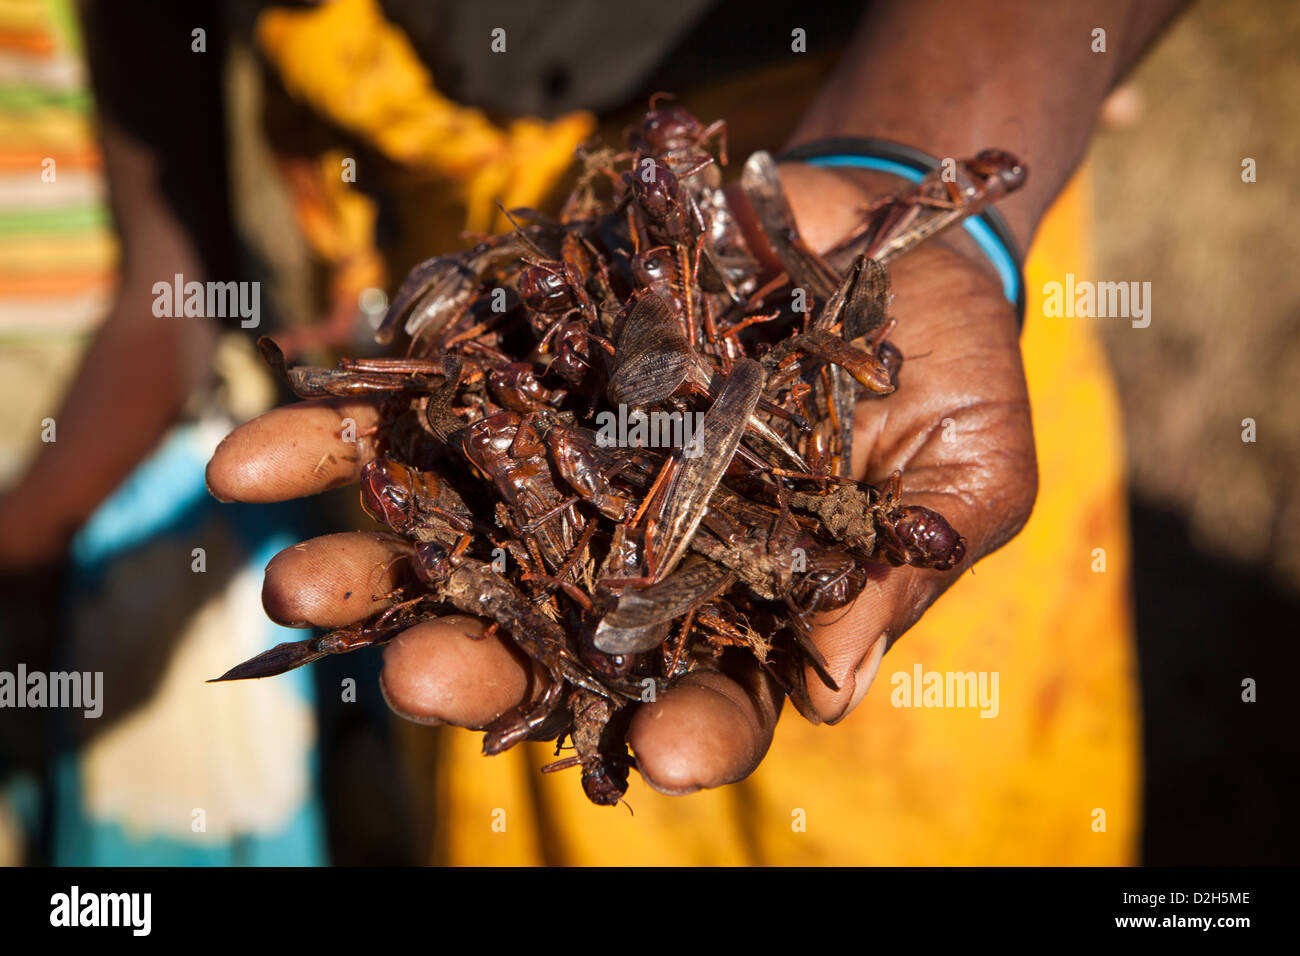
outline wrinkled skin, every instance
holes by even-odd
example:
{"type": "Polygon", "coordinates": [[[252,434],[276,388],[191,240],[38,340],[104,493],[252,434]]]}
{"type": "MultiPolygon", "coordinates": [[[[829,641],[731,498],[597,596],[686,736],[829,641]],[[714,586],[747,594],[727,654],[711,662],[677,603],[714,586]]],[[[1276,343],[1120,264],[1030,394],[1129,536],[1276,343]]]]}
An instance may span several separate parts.
{"type": "MultiPolygon", "coordinates": [[[[926,244],[890,266],[898,326],[890,340],[907,356],[926,356],[904,369],[902,388],[883,402],[861,402],[855,424],[854,475],[879,482],[895,470],[903,471],[903,500],[941,512],[968,539],[965,559],[951,572],[907,567],[874,569],[852,610],[832,612],[812,636],[841,687],[832,691],[810,670],[807,682],[816,718],[834,724],[858,706],[875,676],[887,645],[903,634],[968,566],[1014,537],[1029,516],[1036,492],[1036,461],[1015,318],[988,266],[959,245],[926,244]],[[942,442],[940,422],[952,418],[958,441],[942,442]]],[[[741,780],[756,768],[770,745],[783,696],[751,659],[738,659],[727,672],[697,671],[683,677],[654,703],[642,705],[631,721],[628,738],[643,778],[660,792],[680,794],[741,780]]],[[[408,719],[478,728],[539,692],[541,671],[503,636],[473,642],[466,634],[482,634],[482,623],[463,617],[413,627],[386,647],[382,685],[391,708],[408,719]]],[[[378,420],[376,404],[352,401],[305,402],[269,413],[233,432],[218,449],[208,468],[209,488],[221,499],[265,502],[309,495],[357,478],[374,446],[340,442],[338,422],[351,414],[361,435],[378,420]]],[[[313,548],[323,561],[327,552],[334,592],[322,589],[301,563],[272,561],[264,585],[264,602],[273,619],[292,606],[291,626],[328,622],[332,626],[373,612],[373,606],[342,597],[346,593],[384,594],[374,534],[330,535],[328,549],[313,548]]],[[[781,172],[801,229],[814,248],[826,248],[855,225],[857,209],[879,193],[828,171],[793,164],[781,172]]],[[[881,181],[881,188],[897,189],[897,181],[881,181]]]]}

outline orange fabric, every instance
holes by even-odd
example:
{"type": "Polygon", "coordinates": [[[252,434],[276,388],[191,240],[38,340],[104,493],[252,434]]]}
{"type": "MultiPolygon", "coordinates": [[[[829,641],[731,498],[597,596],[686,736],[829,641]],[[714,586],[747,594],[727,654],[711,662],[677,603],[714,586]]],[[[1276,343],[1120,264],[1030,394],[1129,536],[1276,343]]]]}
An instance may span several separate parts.
{"type": "Polygon", "coordinates": [[[98,286],[109,288],[115,283],[116,271],[111,269],[61,273],[26,275],[0,274],[0,297],[54,297],[83,292],[98,286]]]}
{"type": "Polygon", "coordinates": [[[0,30],[0,50],[28,55],[48,55],[53,53],[56,49],[53,37],[43,30],[0,30]]]}
{"type": "Polygon", "coordinates": [[[548,122],[526,117],[513,120],[506,129],[495,127],[482,111],[462,107],[440,94],[403,31],[386,20],[376,0],[336,0],[308,9],[271,8],[259,14],[256,26],[257,45],[277,70],[289,94],[368,143],[394,162],[460,184],[467,231],[501,231],[509,227],[494,206],[499,199],[507,208],[536,205],[570,164],[575,148],[590,135],[596,123],[590,113],[575,112],[548,122]]]}
{"type": "Polygon", "coordinates": [[[101,167],[100,155],[96,146],[89,145],[81,149],[32,149],[0,147],[0,170],[12,170],[30,174],[33,169],[40,171],[44,159],[53,157],[60,169],[92,169],[97,170],[101,167]]]}

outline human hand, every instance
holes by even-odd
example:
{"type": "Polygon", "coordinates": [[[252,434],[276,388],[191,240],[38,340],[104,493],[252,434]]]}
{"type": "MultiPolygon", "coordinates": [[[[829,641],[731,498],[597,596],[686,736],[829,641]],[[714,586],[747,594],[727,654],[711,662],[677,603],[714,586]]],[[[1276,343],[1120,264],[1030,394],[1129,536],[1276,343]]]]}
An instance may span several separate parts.
{"type": "MultiPolygon", "coordinates": [[[[962,237],[930,241],[890,265],[891,288],[895,294],[890,313],[899,323],[889,338],[905,357],[898,390],[883,399],[860,402],[855,416],[853,475],[879,485],[894,471],[902,472],[902,500],[939,511],[966,540],[966,556],[960,565],[946,573],[912,567],[882,568],[872,576],[850,610],[832,612],[812,636],[841,687],[834,691],[811,675],[807,685],[817,717],[830,724],[841,720],[860,703],[877,673],[884,651],[915,623],[964,570],[1011,539],[1028,520],[1037,491],[1036,455],[1015,317],[988,265],[962,237]]],[[[899,182],[884,176],[840,172],[794,163],[781,166],[781,177],[803,236],[814,249],[827,248],[859,223],[862,207],[885,191],[896,192],[899,182]]]]}
{"type": "MultiPolygon", "coordinates": [[[[1037,484],[1032,435],[1014,315],[983,265],[943,246],[930,245],[907,256],[891,269],[899,327],[891,339],[906,356],[901,389],[885,400],[860,404],[856,425],[854,474],[876,480],[901,470],[905,500],[941,511],[967,540],[967,558],[950,572],[880,567],[850,611],[828,614],[835,622],[815,628],[813,636],[840,687],[833,692],[810,670],[808,684],[815,717],[830,723],[842,719],[865,695],[888,643],[908,629],[965,567],[1011,538],[1028,517],[1037,484]]],[[[655,702],[638,705],[627,734],[643,778],[661,792],[684,793],[737,781],[755,770],[770,744],[782,701],[781,690],[742,654],[722,672],[698,671],[684,676],[655,702]]],[[[507,639],[483,636],[483,621],[457,616],[414,626],[387,645],[381,685],[393,711],[415,721],[478,728],[541,691],[546,675],[507,639]]],[[[360,437],[379,421],[376,402],[333,400],[304,402],[271,412],[239,428],[221,444],[208,467],[208,487],[221,499],[264,503],[304,496],[356,480],[376,451],[371,438],[342,442],[339,422],[351,417],[360,437]]],[[[400,582],[408,546],[395,534],[360,532],[320,537],[281,552],[267,568],[263,597],[268,615],[286,626],[342,627],[364,619],[388,605],[382,598],[400,582]]],[[[812,167],[788,166],[782,172],[800,226],[814,247],[826,247],[855,224],[858,207],[874,196],[861,185],[812,167]]]]}

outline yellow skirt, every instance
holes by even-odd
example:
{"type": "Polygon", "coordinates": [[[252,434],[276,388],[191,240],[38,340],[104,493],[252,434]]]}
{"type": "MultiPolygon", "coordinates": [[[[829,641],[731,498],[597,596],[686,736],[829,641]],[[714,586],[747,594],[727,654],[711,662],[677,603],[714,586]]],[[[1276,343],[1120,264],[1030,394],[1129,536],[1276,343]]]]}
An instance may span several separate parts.
{"type": "Polygon", "coordinates": [[[1087,187],[1082,175],[1065,191],[1046,219],[1027,263],[1028,316],[1022,341],[1038,445],[1041,485],[1035,512],[1022,534],[955,585],[888,654],[875,684],[858,710],[839,727],[812,727],[787,706],[768,756],[754,776],[737,785],[683,797],[657,795],[634,776],[625,808],[589,805],[573,773],[539,774],[539,768],[553,759],[553,745],[535,742],[491,759],[480,754],[480,734],[447,728],[408,728],[431,863],[458,865],[620,865],[643,864],[1120,865],[1134,863],[1139,829],[1138,730],[1136,676],[1127,588],[1128,550],[1122,453],[1115,388],[1088,320],[1043,318],[1039,289],[1066,272],[1086,275],[1087,187]],[[997,708],[894,706],[912,694],[904,680],[933,671],[997,675],[997,708]]]}

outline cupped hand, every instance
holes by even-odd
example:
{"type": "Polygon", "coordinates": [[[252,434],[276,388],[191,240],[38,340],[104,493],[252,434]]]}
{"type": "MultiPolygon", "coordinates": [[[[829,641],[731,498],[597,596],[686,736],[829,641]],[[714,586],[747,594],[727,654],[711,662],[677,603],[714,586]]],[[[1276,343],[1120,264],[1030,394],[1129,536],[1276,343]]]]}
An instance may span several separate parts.
{"type": "MultiPolygon", "coordinates": [[[[883,654],[969,566],[1010,540],[1027,521],[1037,492],[1037,468],[1030,412],[1015,315],[988,263],[959,236],[931,241],[889,265],[894,298],[890,313],[899,322],[889,339],[905,356],[897,392],[859,403],[855,419],[853,475],[880,485],[894,471],[902,472],[902,500],[939,511],[967,540],[966,556],[960,565],[945,572],[903,566],[872,575],[851,610],[832,612],[813,635],[840,687],[834,691],[810,675],[808,686],[817,717],[830,724],[841,720],[859,704],[877,674],[883,654]]],[[[864,176],[787,163],[780,172],[802,233],[813,248],[827,248],[859,223],[862,205],[874,196],[864,176]]],[[[881,177],[870,180],[870,186],[884,186],[881,177]]]]}
{"type": "MultiPolygon", "coordinates": [[[[807,681],[816,719],[832,723],[845,717],[865,695],[885,651],[970,564],[1009,540],[1027,520],[1036,492],[1036,469],[1030,418],[1014,316],[985,265],[945,246],[931,243],[891,266],[897,328],[890,338],[906,357],[898,393],[858,405],[853,467],[857,476],[879,481],[900,470],[904,499],[942,512],[968,542],[964,564],[946,573],[901,566],[876,573],[849,611],[834,611],[812,634],[840,688],[832,691],[810,668],[807,681]]],[[[782,693],[755,665],[741,656],[722,672],[698,671],[684,676],[654,702],[638,705],[627,735],[643,778],[662,793],[685,793],[737,781],[754,771],[769,747],[781,706],[782,693]]],[[[387,644],[381,681],[383,693],[396,714],[418,722],[481,728],[502,713],[541,692],[546,676],[507,637],[483,636],[484,622],[457,615],[412,627],[387,644]]],[[[376,450],[372,438],[343,441],[343,420],[351,418],[360,437],[379,421],[377,404],[365,400],[307,401],[272,411],[238,428],[220,444],[207,469],[208,487],[222,501],[271,502],[306,496],[355,481],[376,450]]],[[[269,617],[286,626],[335,628],[363,620],[386,606],[385,598],[401,581],[408,544],[388,532],[330,534],[284,550],[267,566],[262,599],[269,617]]],[[[796,165],[781,170],[800,226],[814,248],[828,246],[855,225],[859,207],[874,197],[863,186],[832,173],[796,165]]]]}

